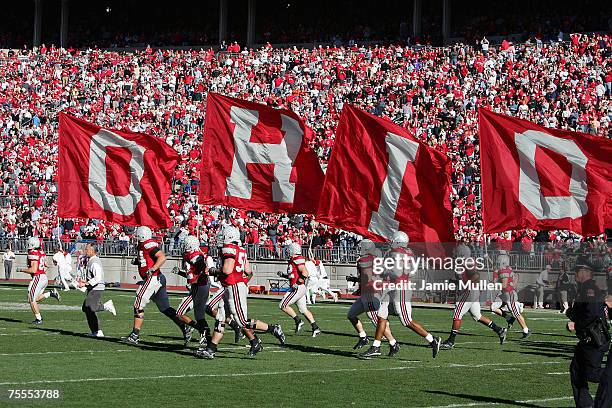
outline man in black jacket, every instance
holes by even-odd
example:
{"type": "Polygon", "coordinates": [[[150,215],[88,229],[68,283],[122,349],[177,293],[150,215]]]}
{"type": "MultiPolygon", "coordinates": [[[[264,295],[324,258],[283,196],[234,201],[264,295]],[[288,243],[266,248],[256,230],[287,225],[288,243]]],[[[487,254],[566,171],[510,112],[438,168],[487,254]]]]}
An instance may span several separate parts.
{"type": "Polygon", "coordinates": [[[570,375],[576,407],[610,407],[612,400],[610,399],[611,387],[609,383],[612,379],[610,371],[611,365],[609,360],[606,369],[602,368],[603,359],[610,346],[610,338],[606,316],[606,306],[612,306],[611,297],[605,298],[608,302],[604,303],[604,294],[593,279],[593,268],[587,259],[579,257],[576,263],[576,272],[577,294],[575,302],[566,315],[571,320],[567,325],[568,330],[575,331],[579,340],[570,367],[570,375]],[[591,397],[588,388],[588,381],[600,383],[595,402],[591,397]]]}

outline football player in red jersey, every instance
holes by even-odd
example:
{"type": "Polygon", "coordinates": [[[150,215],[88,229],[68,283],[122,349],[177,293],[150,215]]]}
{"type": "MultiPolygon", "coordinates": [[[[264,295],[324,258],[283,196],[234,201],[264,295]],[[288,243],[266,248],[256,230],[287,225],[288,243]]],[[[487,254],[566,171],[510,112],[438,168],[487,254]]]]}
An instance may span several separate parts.
{"type": "Polygon", "coordinates": [[[254,329],[274,335],[279,341],[284,346],[285,336],[280,325],[269,325],[262,321],[248,318],[247,299],[248,288],[246,284],[252,275],[252,270],[247,258],[246,250],[241,247],[240,233],[237,228],[230,226],[224,229],[222,255],[223,260],[222,269],[218,275],[225,290],[223,297],[224,310],[218,309],[213,336],[206,348],[201,347],[195,353],[196,357],[212,359],[223,336],[225,321],[225,314],[231,314],[236,322],[241,326],[250,343],[250,348],[247,355],[253,356],[263,349],[261,340],[254,333],[254,329]]]}
{"type": "Polygon", "coordinates": [[[207,314],[217,320],[218,311],[221,310],[223,314],[220,316],[225,316],[225,323],[231,327],[235,334],[234,339],[236,343],[245,338],[243,330],[233,318],[230,313],[229,317],[224,313],[225,305],[223,298],[226,290],[219,280],[219,272],[223,266],[222,247],[223,249],[223,230],[219,230],[216,237],[216,241],[218,253],[217,260],[215,264],[215,269],[217,273],[210,277],[210,285],[216,288],[217,290],[215,294],[209,298],[206,304],[206,314],[207,314]]]}
{"type": "Polygon", "coordinates": [[[60,296],[56,289],[45,292],[48,283],[48,279],[44,269],[47,267],[45,254],[41,249],[40,239],[37,237],[31,237],[28,241],[28,245],[27,268],[22,268],[18,271],[31,275],[32,279],[28,286],[28,301],[35,318],[32,324],[38,325],[43,323],[38,303],[43,300],[52,297],[60,301],[60,296]]]}
{"type": "Polygon", "coordinates": [[[279,272],[279,276],[289,279],[290,291],[286,293],[279,304],[279,308],[294,320],[295,324],[295,333],[299,332],[304,324],[300,317],[296,313],[290,305],[297,303],[298,309],[303,316],[308,320],[311,325],[312,331],[312,337],[318,336],[321,332],[312,314],[307,307],[307,292],[306,281],[309,275],[305,265],[306,260],[301,253],[301,246],[293,241],[286,249],[289,259],[288,264],[288,268],[286,273],[279,272]]]}
{"type": "Polygon", "coordinates": [[[209,274],[215,267],[214,262],[208,254],[208,245],[201,246],[200,241],[196,236],[190,235],[184,239],[183,270],[176,268],[175,272],[186,278],[189,286],[189,295],[183,299],[177,310],[177,315],[184,323],[193,328],[198,330],[200,334],[200,345],[205,346],[210,336],[210,330],[207,322],[205,318],[206,310],[206,305],[209,294],[209,274]],[[191,319],[186,313],[193,308],[195,320],[191,319]]]}
{"type": "Polygon", "coordinates": [[[517,283],[517,278],[510,266],[510,260],[505,251],[501,251],[497,259],[498,269],[493,272],[493,277],[496,282],[502,284],[502,290],[491,305],[491,311],[496,314],[505,318],[508,324],[509,330],[516,319],[519,323],[523,331],[522,339],[528,338],[531,334],[524,318],[521,313],[522,306],[519,301],[515,290],[515,285],[517,283]],[[508,311],[512,314],[508,317],[508,311]]]}
{"type": "Polygon", "coordinates": [[[192,329],[181,321],[177,316],[176,310],[170,306],[166,288],[166,279],[160,269],[165,262],[166,258],[158,243],[152,239],[152,233],[149,227],[141,226],[136,229],[134,234],[138,243],[137,246],[137,255],[131,264],[137,265],[139,274],[142,280],[139,284],[140,286],[137,290],[134,305],[134,323],[132,331],[128,336],[122,337],[122,341],[133,344],[138,344],[140,331],[144,320],[144,309],[149,302],[153,300],[160,311],[174,322],[181,329],[185,342],[189,342],[192,329]]]}
{"type": "MultiPolygon", "coordinates": [[[[358,316],[365,312],[374,326],[377,327],[378,321],[377,313],[380,306],[381,291],[374,288],[373,283],[373,273],[374,259],[382,256],[380,250],[376,248],[374,242],[368,239],[364,239],[359,243],[360,253],[360,257],[357,262],[358,280],[360,284],[360,297],[352,305],[348,312],[347,317],[359,335],[359,339],[357,343],[353,348],[355,350],[360,349],[369,344],[369,339],[358,316]]],[[[390,346],[389,357],[393,357],[399,352],[400,346],[392,334],[388,323],[383,335],[388,339],[390,346]]]]}
{"type": "MultiPolygon", "coordinates": [[[[481,314],[480,295],[480,290],[473,288],[465,288],[459,296],[454,309],[452,326],[449,338],[441,344],[441,349],[453,349],[455,344],[455,339],[461,327],[463,316],[469,312],[473,319],[488,327],[498,335],[500,340],[500,344],[504,344],[507,334],[507,329],[498,326],[489,318],[481,314]]],[[[457,273],[459,279],[465,282],[477,283],[481,277],[477,270],[466,270],[461,273],[457,273]]],[[[465,259],[471,257],[471,249],[464,244],[460,244],[457,248],[456,253],[457,256],[465,259]]]]}
{"type": "MultiPolygon", "coordinates": [[[[412,319],[411,308],[411,290],[408,288],[399,288],[390,286],[385,289],[383,285],[381,304],[378,311],[378,323],[374,341],[371,347],[366,351],[359,354],[359,358],[368,359],[381,355],[380,348],[381,340],[387,325],[390,303],[393,302],[395,310],[399,317],[401,323],[425,339],[431,345],[433,358],[437,356],[439,352],[441,342],[441,338],[435,337],[422,327],[419,323],[412,319]]],[[[408,235],[404,232],[398,230],[394,235],[388,256],[395,259],[396,266],[386,273],[386,282],[383,283],[396,285],[401,284],[407,284],[409,277],[409,271],[403,267],[399,268],[401,260],[406,260],[412,255],[412,251],[408,247],[408,235]]]]}

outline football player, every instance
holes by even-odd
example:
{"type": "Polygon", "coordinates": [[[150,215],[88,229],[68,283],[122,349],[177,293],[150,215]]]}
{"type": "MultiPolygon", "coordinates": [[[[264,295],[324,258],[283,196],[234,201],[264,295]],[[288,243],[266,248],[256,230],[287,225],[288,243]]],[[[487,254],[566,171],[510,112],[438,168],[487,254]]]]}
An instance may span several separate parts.
{"type": "Polygon", "coordinates": [[[524,318],[521,313],[522,305],[518,300],[517,294],[515,288],[515,284],[519,282],[511,267],[509,258],[505,251],[501,251],[497,259],[498,269],[493,272],[494,281],[502,284],[502,290],[491,305],[491,311],[496,314],[505,318],[510,330],[515,320],[518,321],[522,329],[522,339],[528,338],[531,334],[524,318]]]}
{"type": "MultiPolygon", "coordinates": [[[[419,335],[426,339],[432,349],[433,359],[438,355],[442,338],[435,337],[422,327],[419,323],[412,319],[411,310],[411,291],[406,288],[389,287],[385,288],[383,287],[381,303],[377,313],[378,317],[378,322],[374,341],[371,347],[366,351],[359,354],[360,359],[368,359],[381,355],[380,348],[382,338],[387,327],[390,303],[393,303],[395,311],[399,315],[400,321],[404,326],[412,330],[419,335]]],[[[383,276],[388,284],[399,285],[397,284],[407,285],[409,280],[409,272],[405,265],[401,265],[402,260],[408,260],[412,255],[412,251],[407,247],[408,243],[408,237],[405,232],[399,231],[394,234],[388,256],[395,259],[395,266],[383,276]]]]}
{"type": "MultiPolygon", "coordinates": [[[[507,329],[498,326],[490,319],[481,314],[480,295],[480,290],[474,288],[466,287],[459,296],[454,309],[452,326],[449,338],[440,345],[442,349],[453,349],[455,344],[455,339],[461,327],[463,316],[469,312],[473,319],[488,327],[498,335],[500,340],[500,344],[504,344],[507,334],[507,329]]],[[[477,283],[480,278],[478,270],[467,270],[467,269],[459,274],[458,278],[464,282],[477,283]]],[[[471,252],[470,248],[462,244],[457,247],[456,255],[465,259],[471,257],[471,252]]]]}
{"type": "Polygon", "coordinates": [[[231,314],[236,322],[245,330],[244,332],[250,343],[249,356],[254,356],[263,349],[261,340],[254,334],[254,330],[262,331],[271,334],[278,339],[282,346],[285,341],[285,336],[280,325],[269,325],[262,321],[248,318],[247,298],[248,288],[246,284],[250,279],[252,272],[246,251],[241,245],[240,234],[236,227],[228,226],[224,230],[222,254],[223,260],[222,269],[218,275],[221,283],[225,289],[223,296],[224,310],[218,309],[214,332],[211,340],[206,347],[200,347],[195,353],[196,357],[213,359],[223,335],[225,323],[225,314],[231,314]]]}
{"type": "Polygon", "coordinates": [[[74,279],[71,273],[72,271],[72,259],[71,255],[60,247],[52,257],[53,264],[57,266],[58,270],[58,278],[56,278],[56,282],[59,278],[64,288],[63,291],[69,291],[71,284],[75,289],[79,289],[76,279],[74,279]]]}
{"type": "Polygon", "coordinates": [[[311,323],[312,337],[317,337],[321,332],[312,314],[308,309],[306,303],[307,290],[306,285],[309,274],[305,264],[307,260],[302,256],[301,246],[293,241],[288,246],[286,251],[289,258],[287,273],[278,272],[279,277],[283,277],[289,280],[290,287],[290,291],[285,294],[279,304],[279,308],[294,320],[295,324],[295,334],[300,331],[304,323],[291,306],[297,303],[298,309],[303,316],[311,323]]]}
{"type": "MultiPolygon", "coordinates": [[[[219,310],[222,310],[223,316],[224,314],[225,305],[223,301],[223,297],[225,292],[225,288],[219,280],[219,272],[209,277],[210,286],[216,288],[216,293],[207,300],[206,307],[206,314],[214,318],[216,322],[219,310]]],[[[225,316],[225,323],[231,327],[235,334],[234,341],[237,343],[246,337],[243,330],[233,318],[230,313],[230,316],[225,316]]],[[[222,247],[223,249],[223,230],[219,230],[217,234],[216,241],[218,252],[217,261],[215,264],[215,270],[220,271],[223,266],[222,247]]]]}
{"type": "Polygon", "coordinates": [[[215,269],[215,265],[212,259],[208,254],[208,245],[201,246],[200,241],[196,236],[190,235],[184,239],[183,269],[174,268],[176,273],[186,278],[189,286],[189,295],[183,299],[177,310],[177,316],[187,325],[195,329],[200,333],[200,345],[205,345],[205,341],[210,338],[210,330],[207,322],[205,318],[206,310],[206,305],[209,294],[209,273],[215,269]],[[193,308],[195,320],[191,319],[186,313],[193,308]]]}
{"type": "Polygon", "coordinates": [[[312,260],[317,270],[317,275],[318,279],[317,283],[317,287],[313,296],[313,304],[316,299],[317,294],[321,294],[322,297],[325,298],[325,293],[331,296],[334,302],[337,302],[338,298],[337,294],[334,290],[330,289],[330,281],[328,276],[324,265],[317,255],[312,260]]]}
{"type": "MultiPolygon", "coordinates": [[[[360,349],[369,344],[369,339],[358,316],[365,312],[374,326],[377,327],[378,319],[377,313],[380,306],[380,291],[375,289],[372,278],[374,277],[373,271],[374,259],[382,256],[380,250],[376,248],[374,242],[368,239],[364,239],[359,243],[360,257],[357,262],[357,268],[358,278],[360,285],[360,297],[354,302],[349,310],[347,317],[357,332],[359,337],[358,341],[353,348],[355,350],[360,349]]],[[[383,335],[388,339],[390,346],[389,357],[394,357],[399,351],[400,345],[392,335],[388,321],[383,335]]]]}
{"type": "Polygon", "coordinates": [[[46,262],[46,256],[41,247],[40,239],[37,237],[29,237],[27,246],[28,250],[27,263],[27,268],[21,268],[19,272],[30,274],[32,278],[28,286],[28,302],[36,319],[31,323],[38,326],[43,322],[38,303],[43,300],[52,297],[59,301],[61,300],[60,296],[56,289],[45,292],[48,282],[48,278],[45,271],[47,267],[46,262]]]}
{"type": "Polygon", "coordinates": [[[136,229],[134,234],[137,241],[137,255],[131,263],[138,266],[138,272],[142,280],[139,284],[140,285],[136,292],[136,297],[134,303],[134,322],[132,331],[128,336],[122,337],[122,341],[132,344],[138,344],[140,331],[144,321],[144,310],[148,303],[153,300],[160,312],[167,316],[170,319],[181,329],[184,341],[187,342],[190,340],[192,328],[188,326],[178,317],[175,309],[170,306],[168,296],[166,289],[166,279],[160,269],[166,260],[166,256],[160,248],[158,242],[152,239],[152,233],[149,227],[141,226],[136,229]]]}

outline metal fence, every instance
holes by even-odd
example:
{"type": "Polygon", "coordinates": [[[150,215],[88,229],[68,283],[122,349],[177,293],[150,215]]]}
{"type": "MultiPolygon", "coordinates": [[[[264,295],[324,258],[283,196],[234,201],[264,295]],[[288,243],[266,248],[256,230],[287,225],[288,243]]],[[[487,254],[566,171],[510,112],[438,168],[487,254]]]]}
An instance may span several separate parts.
{"type": "MultiPolygon", "coordinates": [[[[586,253],[567,250],[563,252],[559,251],[549,251],[536,247],[534,252],[516,251],[508,251],[511,266],[515,269],[521,271],[536,271],[545,269],[546,265],[551,265],[553,270],[558,270],[563,266],[569,271],[574,269],[576,258],[579,254],[588,258],[596,269],[603,270],[611,264],[610,256],[601,251],[591,252],[586,253]]],[[[119,256],[132,257],[136,255],[135,246],[127,241],[111,240],[97,241],[80,240],[62,243],[62,247],[70,252],[83,248],[87,242],[96,242],[100,256],[119,256]]],[[[323,248],[311,248],[304,246],[301,252],[306,256],[310,254],[328,264],[355,264],[359,256],[357,249],[345,247],[323,248]]],[[[245,246],[249,259],[253,261],[273,261],[283,262],[287,260],[286,246],[270,246],[249,244],[245,246]]],[[[10,246],[17,253],[27,253],[27,239],[12,239],[0,238],[0,251],[10,246]]],[[[171,257],[181,257],[183,249],[182,244],[176,244],[173,239],[165,239],[161,244],[162,250],[171,257]]],[[[483,247],[479,247],[472,250],[472,257],[483,257],[486,253],[495,261],[499,252],[495,250],[485,251],[483,247]]],[[[56,240],[46,239],[42,241],[44,250],[48,253],[54,253],[61,244],[56,240]]],[[[218,255],[218,248],[212,244],[208,252],[214,257],[218,255]]]]}

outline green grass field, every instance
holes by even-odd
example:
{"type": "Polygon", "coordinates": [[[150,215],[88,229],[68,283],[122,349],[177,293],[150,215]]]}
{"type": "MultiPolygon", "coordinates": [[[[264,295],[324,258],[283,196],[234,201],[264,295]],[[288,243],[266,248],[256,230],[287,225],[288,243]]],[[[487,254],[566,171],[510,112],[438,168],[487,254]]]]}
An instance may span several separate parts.
{"type": "MultiPolygon", "coordinates": [[[[352,347],[356,339],[352,327],[345,317],[349,305],[323,304],[311,307],[324,334],[313,340],[307,330],[294,336],[292,321],[278,310],[276,301],[250,299],[249,315],[271,323],[280,322],[287,333],[287,346],[281,349],[270,335],[263,334],[264,350],[254,358],[246,357],[246,344],[233,344],[233,332],[228,333],[215,360],[198,360],[191,355],[198,343],[184,349],[177,327],[149,305],[141,337],[142,345],[135,347],[122,344],[118,338],[129,333],[132,323],[133,292],[106,291],[105,300],[112,298],[117,308],[117,317],[102,311],[101,318],[106,339],[94,339],[83,336],[88,330],[80,306],[84,297],[80,291],[62,292],[62,303],[50,298],[43,307],[44,326],[31,326],[32,314],[26,305],[26,287],[0,286],[0,389],[3,393],[0,406],[40,406],[82,407],[95,406],[113,407],[204,406],[327,406],[475,407],[480,406],[573,407],[568,371],[575,338],[564,331],[564,319],[555,311],[527,312],[526,316],[534,335],[526,341],[519,341],[520,333],[514,331],[505,345],[500,348],[497,338],[491,331],[467,318],[454,350],[442,351],[435,360],[422,339],[400,325],[398,319],[392,316],[392,328],[402,347],[398,357],[364,361],[357,359],[352,347]],[[7,389],[60,389],[63,395],[59,401],[10,401],[6,399],[7,389]]],[[[414,309],[414,317],[432,332],[446,338],[451,322],[451,310],[414,309]]],[[[172,296],[172,305],[177,306],[180,297],[172,296]]],[[[370,334],[374,331],[368,320],[366,327],[370,334]]]]}

